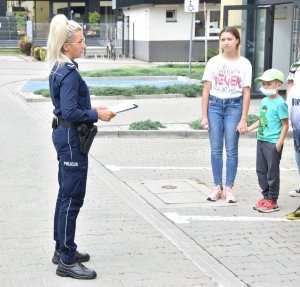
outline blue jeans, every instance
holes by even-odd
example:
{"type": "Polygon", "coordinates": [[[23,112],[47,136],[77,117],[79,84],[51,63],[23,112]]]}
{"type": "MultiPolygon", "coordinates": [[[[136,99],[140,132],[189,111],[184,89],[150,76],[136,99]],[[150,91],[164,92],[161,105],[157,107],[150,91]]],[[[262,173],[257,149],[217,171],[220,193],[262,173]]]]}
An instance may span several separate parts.
{"type": "Polygon", "coordinates": [[[238,148],[239,134],[236,130],[237,126],[240,121],[242,113],[242,96],[236,98],[226,99],[222,99],[209,95],[208,111],[209,131],[209,135],[211,151],[211,160],[213,176],[215,185],[223,185],[222,181],[223,161],[223,154],[224,138],[227,158],[226,161],[226,177],[225,186],[233,186],[237,172],[238,160],[238,148]]]}

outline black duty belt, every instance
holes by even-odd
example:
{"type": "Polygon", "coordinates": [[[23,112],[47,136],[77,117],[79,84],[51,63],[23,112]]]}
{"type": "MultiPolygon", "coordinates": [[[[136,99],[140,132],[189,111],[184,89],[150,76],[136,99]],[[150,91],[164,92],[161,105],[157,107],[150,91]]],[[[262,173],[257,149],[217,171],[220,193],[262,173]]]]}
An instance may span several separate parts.
{"type": "Polygon", "coordinates": [[[77,129],[81,124],[82,123],[77,123],[69,121],[59,118],[58,120],[57,118],[57,124],[62,126],[70,128],[74,128],[77,129]]]}
{"type": "Polygon", "coordinates": [[[72,128],[77,129],[79,128],[79,126],[83,125],[87,128],[92,129],[93,127],[93,123],[88,122],[82,123],[78,123],[66,120],[59,118],[53,117],[52,124],[52,128],[55,129],[59,126],[57,125],[63,126],[68,128],[72,128]]]}

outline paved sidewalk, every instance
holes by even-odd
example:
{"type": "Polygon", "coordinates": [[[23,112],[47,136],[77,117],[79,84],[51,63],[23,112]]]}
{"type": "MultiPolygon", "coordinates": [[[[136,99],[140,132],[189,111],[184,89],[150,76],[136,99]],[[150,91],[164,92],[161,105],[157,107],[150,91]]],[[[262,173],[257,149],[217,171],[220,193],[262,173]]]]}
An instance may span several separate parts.
{"type": "MultiPolygon", "coordinates": [[[[18,89],[26,79],[41,77],[47,74],[48,68],[42,63],[26,62],[21,57],[0,57],[0,78],[1,132],[0,142],[2,147],[0,177],[0,254],[3,259],[0,264],[0,287],[65,286],[146,287],[225,286],[249,286],[253,287],[270,286],[295,287],[300,285],[300,228],[300,221],[286,221],[283,215],[300,205],[300,198],[290,198],[287,193],[291,189],[299,186],[299,176],[295,165],[292,139],[286,139],[281,165],[281,192],[279,200],[281,211],[270,214],[261,214],[253,210],[252,206],[260,195],[255,172],[255,152],[256,142],[254,138],[242,137],[240,143],[240,163],[235,188],[238,199],[238,204],[229,205],[222,201],[214,203],[205,200],[212,186],[208,138],[95,138],[90,154],[90,165],[86,200],[79,217],[76,241],[80,249],[91,253],[91,260],[86,265],[97,270],[98,278],[92,281],[81,281],[55,276],[55,267],[51,262],[54,245],[52,238],[53,213],[57,190],[57,165],[55,152],[52,145],[50,124],[52,109],[50,102],[26,102],[19,96],[18,89]]],[[[147,115],[163,122],[182,121],[196,117],[200,111],[199,99],[164,99],[160,101],[143,100],[138,118],[147,115]]],[[[99,60],[90,60],[83,64],[84,68],[109,65],[99,60]]],[[[119,125],[135,115],[129,111],[123,118],[115,118],[119,125]]],[[[133,61],[129,63],[115,61],[114,65],[148,65],[133,61]]]]}

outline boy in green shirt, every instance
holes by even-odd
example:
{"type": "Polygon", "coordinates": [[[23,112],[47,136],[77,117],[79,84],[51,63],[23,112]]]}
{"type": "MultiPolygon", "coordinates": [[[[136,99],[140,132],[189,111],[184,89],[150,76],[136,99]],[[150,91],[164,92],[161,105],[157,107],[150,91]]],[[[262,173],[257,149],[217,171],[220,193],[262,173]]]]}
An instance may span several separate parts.
{"type": "Polygon", "coordinates": [[[279,95],[278,91],[285,79],[283,73],[276,69],[270,69],[265,71],[261,77],[255,79],[255,82],[262,82],[261,92],[266,96],[261,102],[259,108],[259,120],[247,128],[250,132],[258,127],[257,138],[256,172],[258,177],[258,182],[262,190],[263,197],[255,203],[254,209],[264,213],[274,212],[279,210],[277,203],[280,185],[280,171],[279,167],[280,163],[284,140],[288,130],[288,107],[283,98],[279,95]]]}

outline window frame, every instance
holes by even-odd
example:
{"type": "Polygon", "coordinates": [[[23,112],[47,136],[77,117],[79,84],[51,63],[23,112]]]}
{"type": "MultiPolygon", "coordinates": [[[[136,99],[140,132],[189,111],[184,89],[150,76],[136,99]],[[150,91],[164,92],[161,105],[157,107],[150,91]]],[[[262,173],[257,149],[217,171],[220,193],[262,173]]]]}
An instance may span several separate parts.
{"type": "Polygon", "coordinates": [[[168,23],[177,22],[177,9],[167,9],[165,10],[166,22],[168,23]],[[167,17],[167,13],[170,12],[174,13],[173,14],[173,18],[171,18],[167,17]]]}
{"type": "MultiPolygon", "coordinates": [[[[219,26],[219,30],[221,31],[221,27],[220,29],[221,23],[221,7],[219,6],[220,7],[215,7],[207,8],[207,22],[205,28],[206,29],[208,29],[207,38],[209,40],[218,40],[219,38],[219,36],[210,36],[210,34],[209,27],[211,22],[210,20],[211,12],[215,12],[216,11],[220,12],[219,26]]],[[[196,40],[205,40],[205,35],[203,36],[195,36],[196,23],[196,19],[194,19],[193,32],[193,39],[196,40]]],[[[205,11],[201,10],[197,13],[205,13],[203,12],[205,11]]]]}

